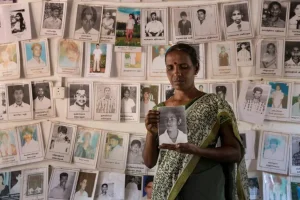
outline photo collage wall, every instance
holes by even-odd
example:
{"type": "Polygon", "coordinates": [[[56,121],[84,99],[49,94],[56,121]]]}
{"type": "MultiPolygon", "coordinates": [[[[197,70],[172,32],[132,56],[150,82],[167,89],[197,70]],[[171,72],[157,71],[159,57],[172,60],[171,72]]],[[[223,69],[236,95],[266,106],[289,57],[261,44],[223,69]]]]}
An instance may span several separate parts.
{"type": "MultiPolygon", "coordinates": [[[[170,84],[166,84],[165,63],[165,54],[171,46],[177,43],[189,43],[196,50],[201,69],[195,78],[195,88],[206,93],[214,93],[226,100],[234,112],[238,120],[254,125],[263,125],[264,121],[300,123],[300,115],[300,66],[300,3],[296,1],[259,0],[257,27],[254,27],[252,12],[253,1],[249,0],[181,6],[139,8],[130,6],[118,7],[108,6],[97,0],[76,2],[71,13],[67,12],[70,5],[67,1],[42,1],[41,6],[40,27],[34,27],[30,3],[14,3],[1,0],[0,5],[0,123],[11,122],[26,122],[26,125],[0,129],[0,199],[13,200],[49,199],[53,200],[64,199],[78,200],[83,199],[151,199],[152,185],[156,168],[149,169],[145,166],[142,155],[147,135],[93,128],[76,125],[76,121],[100,121],[114,125],[118,123],[143,123],[149,110],[173,96],[175,91],[170,84]],[[66,118],[74,123],[55,121],[56,113],[55,81],[39,81],[42,77],[77,78],[76,81],[65,78],[62,85],[66,88],[65,106],[66,118]],[[75,167],[67,168],[57,165],[11,171],[10,167],[39,162],[49,160],[64,163],[70,163],[75,167]],[[42,124],[31,120],[50,120],[51,128],[43,133],[42,124]],[[241,79],[242,68],[252,68],[248,79],[241,79]],[[57,38],[57,49],[52,49],[52,38],[57,38]],[[37,28],[39,37],[33,37],[32,28],[37,28]],[[113,71],[117,71],[118,81],[106,81],[115,78],[113,71]],[[69,26],[73,28],[69,36],[65,33],[69,26]],[[212,64],[209,69],[206,65],[209,56],[212,64]],[[116,67],[113,63],[115,58],[120,65],[116,67]],[[71,25],[68,15],[74,18],[71,25]],[[57,52],[57,56],[52,55],[53,51],[57,52]]],[[[257,170],[262,171],[262,177],[249,177],[250,199],[297,199],[300,181],[300,136],[295,133],[285,133],[267,130],[263,130],[256,142],[256,130],[245,130],[240,133],[246,153],[245,160],[257,160],[257,170]]],[[[177,107],[178,111],[184,115],[184,107],[177,107]]],[[[187,127],[183,123],[181,129],[187,131],[187,127]]],[[[160,112],[167,112],[167,107],[160,112]]]]}

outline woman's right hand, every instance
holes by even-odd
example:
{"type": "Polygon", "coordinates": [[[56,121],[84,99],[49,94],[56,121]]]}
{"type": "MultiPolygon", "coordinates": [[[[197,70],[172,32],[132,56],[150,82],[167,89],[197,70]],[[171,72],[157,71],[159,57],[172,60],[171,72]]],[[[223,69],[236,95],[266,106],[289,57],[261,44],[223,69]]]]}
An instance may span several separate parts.
{"type": "Polygon", "coordinates": [[[147,131],[153,135],[153,136],[157,136],[158,132],[158,126],[160,114],[159,111],[154,110],[150,110],[146,116],[145,120],[145,124],[147,131]]]}

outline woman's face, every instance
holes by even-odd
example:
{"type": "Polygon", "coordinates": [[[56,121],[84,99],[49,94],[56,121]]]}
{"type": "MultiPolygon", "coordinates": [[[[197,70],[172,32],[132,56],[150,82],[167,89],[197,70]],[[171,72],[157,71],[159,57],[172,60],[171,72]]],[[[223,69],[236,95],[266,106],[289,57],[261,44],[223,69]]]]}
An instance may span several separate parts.
{"type": "Polygon", "coordinates": [[[182,51],[173,51],[168,54],[167,53],[166,62],[166,72],[170,83],[174,89],[183,90],[193,87],[194,87],[194,78],[197,73],[196,68],[193,64],[188,54],[182,51]]]}
{"type": "Polygon", "coordinates": [[[274,54],[275,52],[275,47],[273,45],[269,45],[268,47],[268,51],[270,54],[274,54]]]}
{"type": "Polygon", "coordinates": [[[129,15],[129,19],[132,19],[132,15],[129,15]]]}
{"type": "Polygon", "coordinates": [[[19,17],[21,16],[17,14],[16,16],[16,20],[19,21],[21,17],[19,17]]]}
{"type": "Polygon", "coordinates": [[[129,91],[127,89],[124,93],[124,97],[128,98],[130,95],[129,91]]]}
{"type": "Polygon", "coordinates": [[[277,92],[278,91],[281,89],[279,85],[277,85],[276,88],[277,92]]]}
{"type": "Polygon", "coordinates": [[[300,4],[298,4],[294,10],[295,14],[295,15],[300,16],[300,4]]]}
{"type": "Polygon", "coordinates": [[[106,18],[109,19],[111,17],[109,12],[108,11],[105,15],[106,18]]]}

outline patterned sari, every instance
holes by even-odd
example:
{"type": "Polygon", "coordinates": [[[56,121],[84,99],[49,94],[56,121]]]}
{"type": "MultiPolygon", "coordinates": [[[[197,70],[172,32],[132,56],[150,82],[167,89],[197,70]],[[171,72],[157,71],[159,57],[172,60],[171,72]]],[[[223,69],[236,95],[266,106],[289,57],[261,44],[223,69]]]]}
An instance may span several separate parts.
{"type": "MultiPolygon", "coordinates": [[[[218,132],[221,124],[228,121],[232,124],[234,134],[242,146],[234,114],[228,103],[220,98],[215,94],[206,94],[199,98],[196,99],[186,106],[186,113],[188,134],[188,141],[202,148],[207,148],[212,145],[216,146],[216,142],[219,137],[218,132]]],[[[160,151],[157,166],[157,171],[155,176],[152,200],[175,200],[189,177],[191,175],[201,158],[201,157],[193,155],[179,153],[175,151],[168,150],[166,151],[160,151]]],[[[222,166],[225,178],[225,200],[249,200],[248,180],[246,167],[244,157],[244,148],[241,148],[243,157],[239,163],[225,164],[223,162],[222,166]]],[[[155,109],[160,106],[164,106],[164,103],[160,103],[155,109]]],[[[195,187],[201,187],[201,185],[195,185],[195,187]]]]}

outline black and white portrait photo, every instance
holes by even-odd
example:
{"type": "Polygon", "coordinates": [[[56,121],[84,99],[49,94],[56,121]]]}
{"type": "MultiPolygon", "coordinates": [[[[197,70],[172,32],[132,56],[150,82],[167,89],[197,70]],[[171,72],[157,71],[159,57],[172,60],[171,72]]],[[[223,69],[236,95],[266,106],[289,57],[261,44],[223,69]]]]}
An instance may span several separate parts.
{"type": "Polygon", "coordinates": [[[290,158],[289,156],[290,164],[290,168],[289,173],[292,175],[296,175],[296,176],[300,174],[299,170],[300,166],[300,137],[297,135],[294,134],[290,136],[289,147],[290,145],[290,158]]]}
{"type": "Polygon", "coordinates": [[[29,84],[25,84],[23,85],[13,85],[7,86],[8,96],[9,105],[8,110],[11,113],[15,113],[30,112],[31,110],[30,94],[29,89],[29,84]]]}
{"type": "Polygon", "coordinates": [[[142,153],[145,145],[145,138],[140,138],[132,136],[130,138],[128,154],[127,159],[127,164],[143,164],[144,162],[142,157],[142,153]]]}
{"type": "Polygon", "coordinates": [[[186,143],[188,142],[187,137],[187,133],[186,120],[185,111],[184,107],[180,106],[176,107],[160,107],[159,109],[160,113],[159,128],[159,144],[169,144],[186,143]]]}
{"type": "Polygon", "coordinates": [[[76,18],[75,27],[74,39],[85,40],[93,41],[94,42],[98,41],[98,39],[102,17],[102,13],[103,7],[98,5],[92,5],[78,4],[77,10],[77,14],[76,18]]]}
{"type": "Polygon", "coordinates": [[[140,176],[136,176],[126,175],[125,178],[125,199],[136,200],[140,200],[142,195],[141,191],[142,187],[142,177],[140,176]]]}
{"type": "Polygon", "coordinates": [[[73,200],[92,200],[94,197],[95,190],[97,178],[98,178],[98,171],[81,171],[79,174],[77,182],[74,196],[73,200]]]}
{"type": "Polygon", "coordinates": [[[152,85],[148,85],[144,84],[146,85],[141,85],[141,90],[140,112],[141,118],[146,118],[144,117],[148,114],[149,110],[152,110],[154,106],[156,106],[160,101],[160,85],[150,84],[152,85]]]}
{"type": "Polygon", "coordinates": [[[237,65],[240,66],[252,66],[253,64],[252,46],[252,44],[251,40],[246,40],[248,41],[237,41],[236,43],[237,57],[236,55],[237,65]]]}
{"type": "Polygon", "coordinates": [[[70,104],[69,111],[72,112],[88,112],[90,111],[89,107],[90,107],[89,99],[90,101],[89,94],[89,85],[87,84],[70,84],[69,90],[70,98],[70,104]]]}
{"type": "Polygon", "coordinates": [[[22,171],[11,171],[10,174],[10,195],[13,197],[17,197],[17,198],[19,197],[20,199],[21,186],[22,182],[21,184],[22,178],[22,171]]]}
{"type": "Polygon", "coordinates": [[[45,6],[43,22],[43,28],[48,29],[61,29],[62,27],[62,19],[64,15],[63,12],[64,8],[64,4],[62,3],[56,3],[46,2],[44,6],[45,6]]]}
{"type": "Polygon", "coordinates": [[[74,184],[76,184],[76,180],[79,172],[75,170],[69,169],[64,169],[54,168],[52,172],[51,178],[49,184],[49,189],[48,196],[49,200],[69,200],[71,196],[73,189],[74,184]]]}
{"type": "Polygon", "coordinates": [[[137,88],[133,86],[134,87],[130,87],[122,86],[121,89],[121,113],[136,113],[137,111],[136,102],[137,104],[137,88]]]}
{"type": "Polygon", "coordinates": [[[251,200],[256,200],[260,198],[260,194],[259,181],[257,177],[250,177],[252,178],[248,178],[249,189],[250,199],[251,200]]]}
{"type": "Polygon", "coordinates": [[[115,34],[116,18],[116,14],[117,12],[115,8],[104,8],[103,11],[103,15],[101,27],[101,37],[106,36],[114,36],[115,34]]]}
{"type": "Polygon", "coordinates": [[[50,87],[49,82],[41,82],[33,84],[32,83],[33,99],[33,108],[35,111],[42,110],[47,110],[52,108],[52,103],[51,98],[50,87]]]}
{"type": "Polygon", "coordinates": [[[73,127],[71,127],[64,125],[58,124],[54,124],[51,135],[49,151],[64,154],[69,154],[70,152],[71,143],[74,131],[73,132],[73,127]]]}
{"type": "Polygon", "coordinates": [[[299,77],[298,73],[300,72],[300,42],[295,40],[293,41],[289,40],[291,41],[286,40],[285,43],[285,53],[284,62],[284,76],[289,77],[299,77]]]}
{"type": "Polygon", "coordinates": [[[5,120],[7,115],[6,116],[7,112],[7,107],[6,92],[5,87],[0,85],[0,118],[1,120],[5,120]]]}
{"type": "Polygon", "coordinates": [[[297,2],[292,2],[290,3],[289,12],[288,29],[288,36],[294,37],[299,35],[298,34],[300,33],[300,2],[299,2],[295,1],[297,2]]]}
{"type": "Polygon", "coordinates": [[[95,200],[107,200],[120,199],[124,199],[125,194],[125,189],[124,184],[125,186],[125,174],[118,173],[112,172],[100,172],[99,175],[99,181],[98,181],[95,200]]]}
{"type": "Polygon", "coordinates": [[[24,10],[26,9],[23,9],[19,10],[13,10],[10,12],[11,28],[11,33],[14,34],[20,34],[24,32],[28,29],[27,26],[30,22],[28,20],[26,23],[25,15],[24,17],[26,11],[24,10]]]}
{"type": "Polygon", "coordinates": [[[228,82],[229,83],[214,83],[210,84],[210,90],[211,92],[216,94],[221,98],[224,100],[226,100],[229,105],[233,110],[234,112],[236,111],[235,106],[236,108],[236,101],[235,103],[236,97],[236,85],[237,84],[228,82]]]}
{"type": "Polygon", "coordinates": [[[43,189],[44,178],[45,178],[43,173],[39,173],[35,174],[32,174],[28,175],[27,180],[27,189],[26,194],[27,196],[36,195],[42,194],[44,192],[43,189]]]}
{"type": "Polygon", "coordinates": [[[187,7],[183,8],[172,8],[172,13],[173,33],[172,31],[173,38],[173,42],[175,43],[181,41],[192,41],[193,37],[192,36],[193,27],[192,23],[193,23],[192,9],[187,7]]]}

